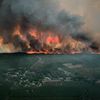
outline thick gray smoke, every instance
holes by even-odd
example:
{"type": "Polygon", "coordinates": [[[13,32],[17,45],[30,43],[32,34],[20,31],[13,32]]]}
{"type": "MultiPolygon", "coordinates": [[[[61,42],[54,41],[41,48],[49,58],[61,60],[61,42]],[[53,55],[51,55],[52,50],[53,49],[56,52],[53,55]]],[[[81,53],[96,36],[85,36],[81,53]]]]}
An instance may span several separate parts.
{"type": "Polygon", "coordinates": [[[1,16],[0,21],[2,28],[8,31],[9,30],[13,29],[14,25],[16,25],[18,23],[22,25],[22,27],[27,26],[24,28],[27,28],[30,23],[34,28],[35,26],[39,31],[44,31],[48,30],[66,34],[69,33],[74,34],[80,31],[81,23],[82,25],[81,19],[80,17],[71,15],[68,13],[59,9],[59,0],[56,2],[52,0],[48,1],[50,0],[4,0],[2,4],[1,12],[1,16]]]}
{"type": "MultiPolygon", "coordinates": [[[[13,43],[16,47],[20,45],[21,48],[24,48],[21,50],[26,50],[27,47],[25,41],[23,41],[18,37],[12,38],[12,34],[16,25],[19,24],[21,28],[21,32],[22,30],[24,35],[25,33],[28,37],[29,41],[30,42],[34,44],[35,42],[35,45],[37,40],[33,40],[31,41],[30,37],[27,30],[28,30],[30,26],[31,26],[38,30],[46,33],[48,31],[54,32],[55,34],[59,33],[63,35],[64,36],[68,34],[70,34],[74,37],[77,37],[79,34],[84,33],[82,29],[83,21],[82,23],[82,18],[79,16],[78,16],[71,14],[65,10],[63,10],[60,8],[61,0],[3,0],[2,5],[1,3],[0,16],[0,27],[2,32],[0,34],[1,35],[3,36],[6,43],[13,42],[13,43]]],[[[85,35],[82,34],[79,38],[87,39],[87,36],[86,38],[84,37],[85,35]],[[83,38],[82,36],[83,35],[83,38]]],[[[39,46],[39,43],[38,44],[39,46]]]]}

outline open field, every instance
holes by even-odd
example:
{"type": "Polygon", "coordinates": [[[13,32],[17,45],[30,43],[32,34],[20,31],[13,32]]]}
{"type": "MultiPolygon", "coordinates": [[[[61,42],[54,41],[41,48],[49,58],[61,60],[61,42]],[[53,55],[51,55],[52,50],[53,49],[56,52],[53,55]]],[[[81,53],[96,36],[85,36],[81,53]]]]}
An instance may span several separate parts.
{"type": "Polygon", "coordinates": [[[32,98],[38,100],[38,99],[42,99],[46,100],[49,98],[53,99],[51,100],[59,99],[64,99],[66,100],[66,98],[69,100],[99,100],[100,98],[99,93],[100,95],[100,55],[92,54],[85,54],[65,55],[36,55],[16,54],[0,54],[0,95],[3,100],[24,100],[29,100],[29,98],[32,98]]]}

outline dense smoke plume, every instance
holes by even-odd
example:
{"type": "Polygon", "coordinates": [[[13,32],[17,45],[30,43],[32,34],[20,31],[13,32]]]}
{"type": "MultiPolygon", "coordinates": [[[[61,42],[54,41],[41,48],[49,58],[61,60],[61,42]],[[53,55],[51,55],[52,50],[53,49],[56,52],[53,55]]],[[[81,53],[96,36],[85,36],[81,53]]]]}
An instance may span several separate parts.
{"type": "Polygon", "coordinates": [[[62,9],[66,9],[65,10],[70,12],[74,14],[82,16],[84,19],[84,24],[85,22],[84,27],[84,28],[87,32],[87,37],[88,35],[91,39],[92,37],[92,41],[95,41],[100,44],[100,0],[62,0],[61,7],[62,9]]]}
{"type": "MultiPolygon", "coordinates": [[[[40,41],[44,42],[45,41],[40,39],[47,36],[49,32],[50,33],[49,36],[52,33],[55,35],[53,36],[57,35],[58,37],[56,37],[50,36],[46,39],[45,38],[46,43],[45,44],[51,46],[52,43],[52,49],[60,47],[62,48],[62,46],[60,46],[59,47],[57,43],[62,41],[68,42],[69,39],[73,41],[74,40],[68,37],[70,36],[75,39],[87,42],[87,41],[92,43],[91,41],[92,41],[90,36],[86,35],[86,32],[83,27],[84,25],[84,21],[80,13],[80,15],[75,14],[75,15],[66,10],[65,8],[63,9],[60,7],[67,1],[63,0],[62,1],[60,0],[3,0],[0,4],[1,4],[0,15],[0,29],[1,33],[0,34],[3,39],[3,43],[6,44],[11,44],[15,47],[12,48],[15,48],[15,51],[27,51],[33,49],[37,51],[42,50],[43,50],[44,44],[40,41]],[[33,37],[33,33],[34,33],[32,29],[34,29],[35,33],[38,33],[39,36],[35,36],[36,34],[33,37]],[[68,40],[67,40],[67,41],[64,40],[66,36],[68,40]],[[48,41],[51,42],[51,45],[49,42],[48,44],[48,41]],[[49,40],[52,38],[54,40],[49,40]],[[60,41],[58,38],[59,37],[60,41]]],[[[94,39],[93,44],[97,45],[98,48],[95,49],[97,49],[99,48],[96,41],[96,43],[94,43],[95,41],[94,39]]],[[[91,43],[89,47],[94,48],[91,43]]],[[[65,47],[65,43],[63,43],[64,48],[65,47]]],[[[70,43],[68,44],[72,45],[74,44],[70,43]]],[[[45,46],[46,48],[48,47],[46,46],[45,46]]],[[[60,45],[60,43],[58,44],[60,45]]],[[[86,47],[85,45],[84,47],[86,47]]]]}
{"type": "Polygon", "coordinates": [[[1,13],[1,26],[8,31],[9,30],[13,29],[16,24],[23,24],[23,26],[21,27],[27,26],[25,27],[26,29],[29,24],[41,31],[47,31],[47,30],[59,32],[64,33],[77,33],[75,32],[79,31],[81,23],[81,19],[77,16],[70,15],[70,14],[64,11],[61,11],[59,8],[59,2],[58,4],[52,0],[50,1],[44,0],[40,1],[42,0],[4,0],[3,4],[2,2],[1,13]]]}

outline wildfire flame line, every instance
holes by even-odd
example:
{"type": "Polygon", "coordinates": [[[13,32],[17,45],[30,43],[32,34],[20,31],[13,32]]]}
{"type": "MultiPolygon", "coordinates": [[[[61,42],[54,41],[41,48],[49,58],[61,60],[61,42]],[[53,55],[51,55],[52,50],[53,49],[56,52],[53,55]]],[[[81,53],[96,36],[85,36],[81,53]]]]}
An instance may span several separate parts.
{"type": "MultiPolygon", "coordinates": [[[[25,45],[26,48],[24,52],[28,54],[63,54],[72,53],[70,54],[80,53],[84,51],[91,51],[91,50],[88,45],[84,42],[79,40],[77,40],[73,38],[69,35],[70,36],[66,36],[62,38],[62,36],[56,33],[52,32],[40,32],[33,28],[31,28],[28,30],[28,34],[26,34],[21,31],[21,27],[18,25],[17,25],[14,30],[13,34],[13,38],[17,36],[18,36],[19,39],[23,45],[25,45]]],[[[12,43],[4,44],[4,40],[3,37],[0,37],[0,50],[2,47],[2,49],[4,48],[6,53],[7,50],[7,52],[11,52],[13,51],[17,52],[22,51],[22,48],[24,47],[19,46],[20,44],[19,42],[18,48],[19,48],[21,49],[16,49],[15,45],[12,43]],[[10,48],[9,49],[9,50],[6,49],[10,48]]]]}

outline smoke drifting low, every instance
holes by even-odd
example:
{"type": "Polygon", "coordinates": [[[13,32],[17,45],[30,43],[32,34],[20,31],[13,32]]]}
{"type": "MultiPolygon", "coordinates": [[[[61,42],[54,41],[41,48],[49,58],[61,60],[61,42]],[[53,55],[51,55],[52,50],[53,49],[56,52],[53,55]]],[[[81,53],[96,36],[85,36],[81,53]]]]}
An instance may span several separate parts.
{"type": "MultiPolygon", "coordinates": [[[[38,41],[32,33],[30,36],[29,32],[32,28],[34,29],[39,33],[43,32],[44,33],[43,36],[51,32],[52,33],[56,34],[54,35],[59,35],[63,37],[63,38],[70,35],[71,36],[76,39],[79,35],[79,38],[84,40],[88,40],[88,37],[86,37],[86,35],[83,30],[83,26],[84,22],[82,18],[82,17],[71,14],[65,10],[60,8],[61,1],[60,0],[56,1],[58,0],[3,0],[2,2],[0,14],[0,25],[1,31],[0,35],[3,37],[4,41],[5,44],[10,43],[12,43],[15,47],[15,48],[19,47],[21,51],[26,51],[31,48],[31,49],[40,50],[43,48],[40,43],[41,38],[37,38],[39,39],[38,41]],[[17,35],[14,35],[15,30],[19,30],[20,32],[19,34],[17,31],[17,35]],[[20,36],[18,35],[21,33],[22,33],[20,36]],[[84,38],[85,36],[86,38],[84,38]]],[[[58,40],[54,38],[55,42],[54,40],[54,45],[58,40]]],[[[49,39],[50,43],[51,42],[53,41],[49,39]]]]}

